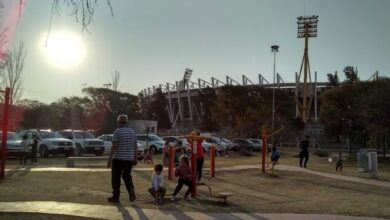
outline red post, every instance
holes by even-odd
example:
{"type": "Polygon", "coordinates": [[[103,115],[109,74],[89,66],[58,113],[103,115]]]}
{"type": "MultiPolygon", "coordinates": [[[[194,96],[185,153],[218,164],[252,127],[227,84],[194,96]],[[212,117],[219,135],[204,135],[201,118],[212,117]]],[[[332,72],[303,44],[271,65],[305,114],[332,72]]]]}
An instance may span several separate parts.
{"type": "Polygon", "coordinates": [[[210,169],[211,177],[215,177],[215,159],[216,149],[215,145],[212,145],[210,148],[210,169]]]}
{"type": "Polygon", "coordinates": [[[191,159],[192,177],[192,188],[191,197],[194,198],[196,197],[197,189],[197,142],[201,140],[193,139],[191,139],[192,153],[191,159]]]}
{"type": "Polygon", "coordinates": [[[265,173],[265,162],[266,158],[267,144],[266,130],[263,127],[262,132],[262,173],[265,173]]]}
{"type": "Polygon", "coordinates": [[[1,150],[0,161],[1,159],[0,166],[0,179],[2,179],[4,178],[5,170],[5,162],[7,147],[6,142],[7,138],[8,124],[8,115],[10,100],[10,88],[7,87],[5,93],[4,110],[3,119],[2,138],[1,150]]]}
{"type": "Polygon", "coordinates": [[[169,153],[168,170],[168,179],[171,180],[173,179],[174,163],[174,147],[170,145],[169,148],[169,153]]]}

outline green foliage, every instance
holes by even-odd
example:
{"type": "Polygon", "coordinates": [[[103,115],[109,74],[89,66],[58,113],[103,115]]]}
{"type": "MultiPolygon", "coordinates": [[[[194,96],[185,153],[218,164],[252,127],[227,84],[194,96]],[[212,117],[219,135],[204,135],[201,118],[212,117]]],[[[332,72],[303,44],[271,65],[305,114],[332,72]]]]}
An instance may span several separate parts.
{"type": "Polygon", "coordinates": [[[370,136],[382,135],[387,132],[389,132],[390,115],[388,113],[388,109],[390,109],[390,101],[388,98],[388,94],[390,94],[390,79],[385,78],[372,82],[359,82],[351,84],[345,84],[341,87],[333,88],[325,92],[320,96],[321,104],[320,114],[321,122],[324,124],[327,131],[333,134],[337,134],[346,133],[351,130],[359,130],[368,132],[370,136]]]}
{"type": "Polygon", "coordinates": [[[353,66],[346,66],[343,71],[345,75],[346,79],[344,82],[347,83],[354,83],[360,80],[359,79],[357,76],[357,70],[354,69],[353,66]]]}
{"type": "Polygon", "coordinates": [[[336,87],[340,85],[339,79],[337,74],[337,70],[334,75],[330,73],[327,74],[328,80],[328,86],[331,87],[336,87]]]}
{"type": "Polygon", "coordinates": [[[130,119],[139,119],[139,106],[137,97],[128,93],[123,93],[104,88],[93,88],[91,87],[83,89],[83,92],[88,95],[84,97],[64,97],[49,105],[34,101],[28,101],[24,103],[25,112],[24,115],[24,119],[19,127],[24,128],[43,128],[64,129],[68,128],[77,129],[91,129],[96,131],[99,133],[111,133],[117,128],[116,117],[120,114],[127,114],[130,119]]]}
{"type": "MultiPolygon", "coordinates": [[[[259,136],[261,130],[261,126],[266,124],[271,125],[272,121],[272,89],[267,89],[260,86],[224,86],[219,89],[216,104],[213,110],[213,117],[214,121],[218,121],[221,127],[228,127],[232,129],[232,133],[243,137],[247,136],[248,137],[252,136],[254,137],[259,136]]],[[[275,122],[277,125],[279,120],[284,123],[289,122],[293,115],[291,111],[294,109],[294,104],[293,99],[290,98],[286,92],[280,90],[276,90],[276,107],[275,122]]]]}

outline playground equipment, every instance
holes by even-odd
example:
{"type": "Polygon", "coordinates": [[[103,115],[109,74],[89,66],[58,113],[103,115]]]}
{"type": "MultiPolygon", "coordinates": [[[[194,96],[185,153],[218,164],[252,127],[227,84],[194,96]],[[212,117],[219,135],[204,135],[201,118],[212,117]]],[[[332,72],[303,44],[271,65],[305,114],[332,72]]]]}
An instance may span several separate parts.
{"type": "MultiPolygon", "coordinates": [[[[278,129],[269,134],[266,133],[266,129],[265,128],[269,125],[263,125],[262,128],[262,163],[262,173],[266,173],[265,168],[266,159],[267,149],[267,138],[274,136],[274,135],[280,133],[283,129],[284,131],[284,126],[285,125],[281,124],[281,127],[278,129]]],[[[272,168],[272,175],[273,173],[273,166],[272,168]]]]}
{"type": "Polygon", "coordinates": [[[3,114],[2,140],[1,138],[2,142],[0,152],[0,179],[2,179],[4,178],[5,170],[5,162],[7,147],[6,143],[7,139],[8,123],[8,114],[10,102],[10,88],[8,87],[4,90],[6,91],[0,91],[0,92],[5,93],[5,97],[3,107],[4,110],[3,114]]]}

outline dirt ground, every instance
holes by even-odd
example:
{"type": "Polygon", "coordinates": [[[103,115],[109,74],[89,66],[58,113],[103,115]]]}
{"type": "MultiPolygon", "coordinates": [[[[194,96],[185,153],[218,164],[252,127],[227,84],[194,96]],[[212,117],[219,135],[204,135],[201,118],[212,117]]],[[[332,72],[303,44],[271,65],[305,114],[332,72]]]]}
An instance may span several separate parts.
{"type": "MultiPolygon", "coordinates": [[[[211,187],[213,195],[210,194],[208,188],[204,186],[198,186],[198,197],[188,202],[183,200],[185,186],[179,194],[177,201],[171,202],[167,197],[162,206],[158,207],[150,203],[151,198],[147,191],[150,186],[150,176],[153,171],[144,171],[134,170],[133,179],[135,183],[137,199],[135,203],[130,203],[124,186],[122,185],[121,203],[125,206],[136,206],[142,208],[208,212],[250,212],[273,213],[307,213],[330,214],[390,218],[390,191],[386,188],[326,178],[303,173],[282,171],[276,171],[276,177],[261,174],[260,170],[253,170],[227,171],[218,171],[215,178],[211,178],[209,172],[204,172],[204,182],[211,187]],[[212,196],[219,192],[232,192],[233,196],[229,197],[227,206],[219,199],[212,196]]],[[[58,201],[78,203],[107,205],[106,198],[111,193],[110,178],[110,171],[87,172],[30,171],[33,166],[27,165],[25,170],[16,170],[19,166],[17,160],[7,160],[7,168],[11,169],[4,180],[0,181],[0,201],[4,202],[19,201],[58,201]]],[[[217,158],[217,167],[226,167],[239,165],[260,164],[260,153],[256,153],[252,156],[243,156],[236,154],[230,157],[217,158]]],[[[322,158],[311,156],[308,166],[311,169],[333,173],[335,164],[327,162],[327,158],[322,158]]],[[[49,158],[40,159],[35,167],[65,167],[66,158],[49,158]]],[[[356,161],[347,160],[342,175],[363,176],[356,171],[356,161]]],[[[280,164],[287,164],[296,165],[298,160],[294,156],[295,152],[286,152],[281,157],[280,164]]],[[[166,180],[167,193],[172,193],[176,182],[166,180]]],[[[390,176],[388,172],[389,166],[387,162],[382,164],[382,176],[390,176]]],[[[104,168],[105,162],[96,164],[96,168],[104,168]]],[[[138,168],[151,167],[151,165],[139,164],[138,168]]],[[[205,167],[210,163],[206,158],[205,167]]],[[[164,176],[168,175],[165,168],[164,176]]],[[[382,181],[388,181],[385,177],[382,181]]],[[[157,163],[158,158],[154,157],[157,163]]],[[[0,218],[4,217],[3,213],[0,218]]]]}

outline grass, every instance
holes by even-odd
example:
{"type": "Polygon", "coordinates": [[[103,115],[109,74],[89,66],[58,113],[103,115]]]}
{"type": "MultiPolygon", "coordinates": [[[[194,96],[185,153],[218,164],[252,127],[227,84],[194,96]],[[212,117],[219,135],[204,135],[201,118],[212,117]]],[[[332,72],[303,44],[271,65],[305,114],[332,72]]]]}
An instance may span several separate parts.
{"type": "MultiPolygon", "coordinates": [[[[390,191],[386,188],[338,180],[297,172],[275,171],[276,177],[261,174],[259,170],[243,170],[239,171],[218,171],[215,178],[211,178],[207,171],[204,175],[204,180],[212,189],[214,195],[219,192],[233,192],[233,196],[229,197],[228,205],[224,205],[220,200],[210,195],[208,189],[203,186],[198,187],[199,196],[188,203],[181,198],[184,193],[185,187],[180,191],[177,202],[172,202],[167,199],[160,209],[171,210],[210,212],[250,212],[273,213],[311,213],[377,217],[390,218],[390,191]]],[[[110,172],[106,171],[96,172],[32,172],[28,167],[23,171],[10,170],[1,182],[0,201],[54,201],[78,203],[107,205],[106,198],[111,193],[110,172]]],[[[150,186],[150,176],[152,171],[136,171],[132,172],[136,189],[137,199],[135,203],[129,203],[127,193],[122,193],[121,198],[123,206],[135,206],[152,209],[159,208],[149,203],[151,198],[146,189],[150,186]]],[[[237,154],[230,157],[220,157],[216,159],[217,167],[226,167],[239,165],[260,164],[260,153],[256,152],[251,156],[241,156],[237,154]]],[[[308,165],[310,169],[331,173],[335,173],[335,163],[329,163],[327,159],[311,155],[308,165]]],[[[64,167],[66,158],[50,158],[48,159],[41,159],[36,167],[64,167]]],[[[283,149],[280,164],[297,165],[299,159],[294,157],[298,152],[283,149]]],[[[339,175],[360,176],[356,168],[356,162],[351,159],[344,164],[344,171],[339,175]]],[[[380,173],[382,180],[389,177],[389,161],[380,161],[380,173]]],[[[168,194],[173,192],[176,182],[166,180],[168,194]]],[[[16,160],[9,160],[6,167],[12,169],[18,167],[16,160]]],[[[151,167],[153,166],[140,163],[137,167],[151,167]]],[[[1,214],[0,219],[9,219],[6,214],[1,214]]],[[[98,167],[102,169],[106,163],[102,162],[98,167]]],[[[205,167],[208,167],[209,163],[206,157],[205,167]]],[[[32,219],[41,219],[39,214],[32,219]]],[[[124,187],[122,184],[122,192],[126,192],[124,187]]],[[[155,161],[160,162],[159,158],[155,157],[155,161]]],[[[165,168],[163,175],[167,175],[165,168]]]]}

